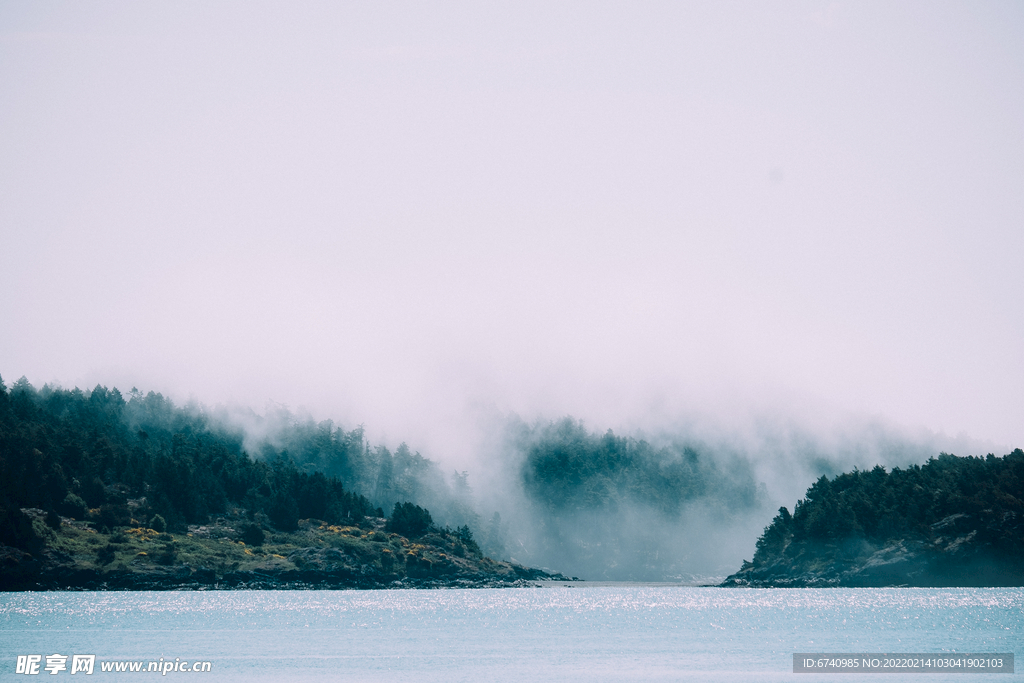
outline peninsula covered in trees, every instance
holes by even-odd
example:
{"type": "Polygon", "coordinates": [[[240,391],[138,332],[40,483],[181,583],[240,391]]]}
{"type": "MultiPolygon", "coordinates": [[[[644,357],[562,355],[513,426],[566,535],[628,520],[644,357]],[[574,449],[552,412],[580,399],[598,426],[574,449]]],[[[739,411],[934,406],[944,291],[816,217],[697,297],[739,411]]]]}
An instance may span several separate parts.
{"type": "Polygon", "coordinates": [[[923,465],[887,471],[882,467],[841,474],[831,479],[823,476],[810,487],[792,514],[784,506],[757,541],[754,558],[726,580],[725,585],[738,586],[1024,586],[1024,451],[1018,449],[1005,456],[965,457],[943,454],[923,465]]]}
{"type": "MultiPolygon", "coordinates": [[[[399,468],[385,448],[371,452],[359,431],[347,433],[326,427],[311,436],[326,438],[337,456],[320,469],[308,462],[310,447],[297,458],[264,442],[258,459],[246,453],[241,432],[233,432],[201,411],[176,408],[160,394],[132,391],[127,399],[117,390],[98,386],[89,392],[48,387],[36,391],[24,378],[8,389],[0,379],[0,590],[79,587],[112,588],[236,587],[352,587],[462,585],[504,585],[549,576],[544,572],[486,558],[468,525],[437,524],[428,510],[402,497],[407,463],[429,469],[423,458],[399,451],[399,468]],[[387,472],[374,483],[381,492],[376,504],[338,478],[366,472],[368,459],[387,472]],[[388,517],[378,501],[392,502],[388,517]]],[[[460,514],[454,502],[447,513],[460,514]]]]}

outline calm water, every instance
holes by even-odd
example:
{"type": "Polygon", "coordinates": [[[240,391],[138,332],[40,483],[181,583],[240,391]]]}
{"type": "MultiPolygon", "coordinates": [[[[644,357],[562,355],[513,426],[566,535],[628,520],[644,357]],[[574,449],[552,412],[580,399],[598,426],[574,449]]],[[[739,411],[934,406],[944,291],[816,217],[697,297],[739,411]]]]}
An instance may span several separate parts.
{"type": "MultiPolygon", "coordinates": [[[[836,678],[792,673],[792,652],[1005,652],[1024,653],[1024,589],[728,589],[629,585],[476,590],[33,593],[0,593],[0,680],[33,680],[14,675],[17,654],[94,654],[101,660],[211,660],[213,674],[168,673],[165,680],[270,681],[555,681],[816,681],[836,678]]],[[[1020,674],[913,675],[923,681],[1010,681],[1024,679],[1020,674]]],[[[155,679],[155,674],[101,674],[98,663],[91,680],[155,679]]],[[[37,680],[63,680],[71,674],[69,670],[37,680]]]]}

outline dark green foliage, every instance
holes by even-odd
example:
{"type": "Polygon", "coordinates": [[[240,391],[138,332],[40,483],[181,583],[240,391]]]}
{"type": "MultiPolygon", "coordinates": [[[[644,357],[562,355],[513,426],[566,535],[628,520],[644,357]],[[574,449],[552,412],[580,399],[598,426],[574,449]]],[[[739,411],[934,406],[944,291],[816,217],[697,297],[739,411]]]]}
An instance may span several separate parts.
{"type": "Polygon", "coordinates": [[[756,543],[756,551],[755,558],[762,557],[776,556],[784,550],[792,535],[792,517],[786,507],[781,507],[778,514],[756,543]]]}
{"type": "Polygon", "coordinates": [[[310,493],[304,494],[296,501],[299,505],[299,518],[329,519],[333,516],[349,517],[346,511],[332,512],[315,491],[330,477],[339,477],[349,489],[363,494],[382,510],[391,510],[397,502],[412,501],[431,510],[437,522],[454,526],[467,525],[478,529],[479,521],[474,510],[466,473],[457,473],[450,480],[436,463],[416,452],[403,443],[394,452],[383,446],[372,447],[365,441],[362,427],[347,432],[335,426],[331,421],[315,422],[311,420],[301,421],[282,411],[275,419],[273,443],[264,441],[257,449],[258,456],[269,463],[281,458],[291,459],[301,472],[320,477],[320,481],[309,480],[310,493]]]}
{"type": "Polygon", "coordinates": [[[165,519],[161,515],[157,514],[151,518],[149,524],[149,528],[160,533],[164,533],[167,527],[165,519]]]}
{"type": "Polygon", "coordinates": [[[168,530],[183,531],[187,524],[202,524],[212,515],[236,506],[267,515],[283,529],[294,529],[298,519],[312,517],[332,523],[357,522],[379,511],[365,498],[346,489],[338,479],[321,472],[302,471],[286,453],[273,453],[265,460],[252,460],[242,447],[242,435],[219,428],[201,411],[177,408],[160,394],[131,391],[127,400],[116,390],[98,386],[88,392],[46,386],[38,391],[24,378],[0,392],[0,501],[4,501],[0,542],[24,548],[35,543],[30,521],[20,513],[19,507],[53,510],[77,519],[87,518],[87,508],[99,509],[97,527],[109,530],[161,516],[168,530]]]}
{"type": "Polygon", "coordinates": [[[127,506],[123,503],[117,504],[112,503],[102,505],[99,510],[99,514],[98,523],[109,528],[121,527],[130,525],[132,519],[131,514],[127,506]]]}
{"type": "MultiPolygon", "coordinates": [[[[102,479],[98,476],[93,476],[86,479],[86,483],[82,488],[82,494],[85,499],[86,505],[93,508],[98,508],[106,501],[106,491],[102,479]]],[[[95,468],[96,466],[92,460],[84,460],[84,464],[88,467],[95,468]]]]}
{"type": "Polygon", "coordinates": [[[87,512],[87,508],[84,500],[79,496],[73,493],[69,492],[61,504],[59,511],[66,516],[78,520],[84,520],[87,512]]]}
{"type": "Polygon", "coordinates": [[[41,540],[33,531],[31,519],[23,513],[16,507],[9,507],[5,505],[0,505],[0,543],[30,551],[37,550],[41,545],[41,540]]]}
{"type": "Polygon", "coordinates": [[[464,525],[456,529],[453,535],[462,542],[467,544],[471,543],[475,543],[472,532],[469,527],[464,525]]]}
{"type": "Polygon", "coordinates": [[[45,520],[45,524],[50,528],[55,530],[60,528],[62,522],[60,517],[55,510],[50,510],[46,512],[45,520]]]}
{"type": "Polygon", "coordinates": [[[241,533],[240,540],[248,546],[257,547],[263,545],[265,538],[265,532],[257,525],[251,524],[244,527],[241,533]]]}
{"type": "Polygon", "coordinates": [[[421,537],[433,528],[433,521],[428,511],[412,503],[396,503],[391,518],[387,520],[386,528],[388,532],[400,534],[411,539],[421,537]]]}
{"type": "Polygon", "coordinates": [[[798,501],[792,517],[784,507],[758,540],[752,565],[759,568],[779,559],[789,548],[845,542],[862,539],[877,546],[900,538],[934,536],[943,532],[935,530],[954,515],[971,517],[982,534],[991,534],[991,538],[976,538],[998,558],[1024,562],[1024,534],[1012,531],[1021,525],[1012,521],[1024,519],[1024,451],[1018,449],[1003,457],[959,457],[947,454],[931,459],[923,466],[912,466],[906,469],[894,468],[890,473],[880,466],[865,472],[855,470],[829,479],[823,476],[809,488],[804,499],[798,501]]]}
{"type": "Polygon", "coordinates": [[[164,546],[156,553],[155,561],[160,564],[167,565],[171,565],[175,563],[177,559],[177,554],[178,548],[171,538],[160,538],[164,546]]]}
{"type": "Polygon", "coordinates": [[[113,544],[108,542],[106,546],[102,547],[97,554],[97,560],[100,565],[106,565],[111,563],[115,558],[116,546],[113,544]]]}
{"type": "Polygon", "coordinates": [[[475,541],[471,530],[467,525],[463,525],[455,530],[453,535],[460,541],[467,551],[474,555],[482,555],[480,548],[476,541],[475,541]]]}
{"type": "Polygon", "coordinates": [[[283,531],[293,531],[298,528],[299,512],[299,507],[294,499],[285,492],[279,491],[273,496],[267,513],[275,527],[283,531]]]}

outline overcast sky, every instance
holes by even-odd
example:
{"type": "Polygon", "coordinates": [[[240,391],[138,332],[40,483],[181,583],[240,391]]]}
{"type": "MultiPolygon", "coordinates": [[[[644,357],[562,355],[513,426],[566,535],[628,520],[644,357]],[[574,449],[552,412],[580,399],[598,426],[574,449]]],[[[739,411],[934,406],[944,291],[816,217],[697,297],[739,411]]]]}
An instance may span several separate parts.
{"type": "Polygon", "coordinates": [[[514,411],[528,417],[574,414],[596,428],[664,424],[699,412],[729,422],[764,412],[811,423],[862,416],[906,427],[1024,447],[1024,3],[995,3],[384,3],[28,2],[0,3],[0,373],[8,384],[23,375],[40,385],[137,387],[210,404],[235,401],[261,411],[269,399],[436,451],[457,449],[475,412],[514,411]]]}

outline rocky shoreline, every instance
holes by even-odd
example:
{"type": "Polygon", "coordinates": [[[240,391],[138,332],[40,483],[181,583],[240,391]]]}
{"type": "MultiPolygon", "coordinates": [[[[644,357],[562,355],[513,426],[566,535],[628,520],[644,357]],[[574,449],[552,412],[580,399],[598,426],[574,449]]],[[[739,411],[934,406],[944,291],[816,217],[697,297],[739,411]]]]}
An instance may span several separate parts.
{"type": "Polygon", "coordinates": [[[172,591],[195,590],[335,590],[485,588],[533,587],[544,581],[563,581],[572,580],[559,574],[549,574],[540,570],[513,565],[512,576],[480,574],[460,574],[445,576],[396,577],[371,571],[329,570],[259,570],[231,571],[220,574],[209,568],[173,567],[161,571],[141,572],[126,570],[103,571],[89,568],[57,567],[38,571],[39,562],[27,557],[19,571],[12,566],[10,548],[5,548],[0,554],[7,561],[0,575],[0,591],[172,591]]]}
{"type": "Polygon", "coordinates": [[[236,520],[221,518],[209,525],[189,527],[186,533],[172,534],[142,527],[97,531],[91,523],[63,518],[55,528],[47,527],[42,510],[22,509],[22,514],[32,521],[32,547],[20,548],[0,544],[0,591],[123,590],[315,590],[437,588],[495,588],[535,586],[538,582],[578,580],[561,574],[484,557],[472,540],[439,528],[412,539],[384,531],[384,520],[367,518],[362,527],[340,527],[306,519],[294,533],[259,533],[259,544],[245,544],[236,520]]]}

